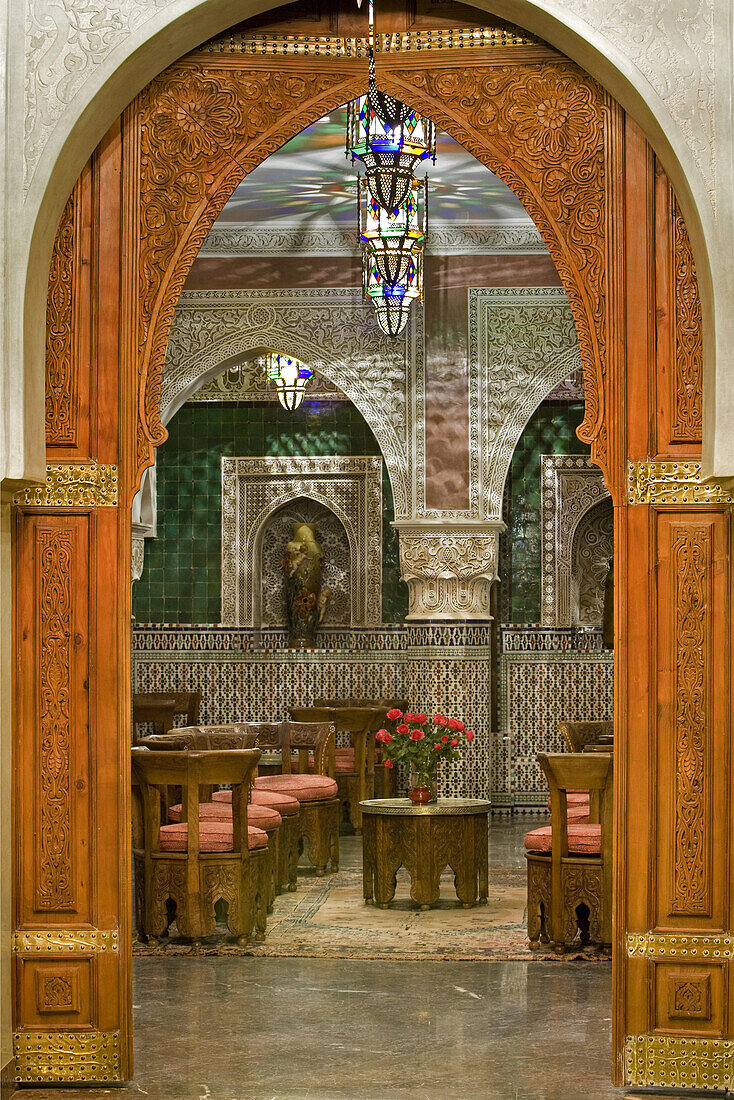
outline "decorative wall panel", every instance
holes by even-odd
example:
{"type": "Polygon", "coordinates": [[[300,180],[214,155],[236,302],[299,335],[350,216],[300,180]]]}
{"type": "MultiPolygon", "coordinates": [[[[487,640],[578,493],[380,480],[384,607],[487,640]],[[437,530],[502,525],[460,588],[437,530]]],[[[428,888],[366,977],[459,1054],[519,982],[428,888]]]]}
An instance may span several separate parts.
{"type": "Polygon", "coordinates": [[[353,625],[370,625],[381,623],[382,553],[382,459],[374,456],[357,457],[279,458],[222,458],[222,624],[253,625],[258,598],[255,592],[255,582],[261,570],[256,563],[261,551],[261,541],[266,522],[285,504],[305,498],[331,511],[341,523],[349,541],[351,582],[350,611],[353,625]]]}
{"type": "Polygon", "coordinates": [[[74,910],[76,901],[74,888],[71,790],[72,716],[72,664],[73,660],[72,621],[72,578],[77,550],[78,530],[40,526],[36,528],[37,587],[40,611],[38,643],[39,667],[39,699],[38,766],[41,779],[36,811],[36,908],[40,910],[74,910]]]}
{"type": "Polygon", "coordinates": [[[469,288],[469,320],[470,482],[470,514],[478,518],[502,519],[502,496],[511,459],[521,434],[534,410],[556,385],[580,368],[580,355],[570,304],[563,290],[552,288],[469,288]]]}
{"type": "Polygon", "coordinates": [[[493,734],[492,749],[493,803],[494,807],[545,808],[549,791],[536,759],[538,752],[564,752],[564,742],[557,729],[560,720],[612,719],[613,715],[613,655],[603,650],[600,632],[583,632],[567,629],[541,629],[533,627],[508,626],[501,629],[499,668],[499,730],[493,734]]]}
{"type": "MultiPolygon", "coordinates": [[[[602,471],[584,455],[541,455],[542,592],[541,619],[544,626],[600,625],[600,623],[580,622],[579,601],[575,598],[574,555],[578,552],[577,537],[584,519],[595,508],[605,501],[611,506],[611,499],[605,487],[602,471]]],[[[586,547],[593,558],[591,573],[598,574],[602,587],[606,574],[606,564],[613,551],[613,532],[607,524],[603,531],[599,528],[599,537],[595,546],[586,547]]]]}
{"type": "Polygon", "coordinates": [[[78,385],[73,359],[75,331],[73,320],[76,252],[79,246],[79,232],[75,227],[80,196],[78,185],[72,193],[64,209],[55,240],[51,260],[46,319],[46,443],[50,446],[74,446],[77,440],[77,407],[78,385]]]}
{"type": "Polygon", "coordinates": [[[319,696],[404,697],[430,714],[437,710],[462,717],[477,733],[472,748],[441,777],[441,791],[452,796],[487,797],[490,788],[489,767],[490,630],[480,625],[420,626],[346,631],[336,629],[320,631],[320,649],[313,651],[287,650],[287,633],[282,630],[263,630],[256,648],[252,629],[136,626],[133,638],[134,691],[202,690],[201,720],[204,724],[284,718],[288,705],[308,705],[319,696]]]}
{"type": "Polygon", "coordinates": [[[703,350],[701,305],[691,245],[685,223],[675,198],[671,196],[673,210],[674,312],[675,344],[674,355],[671,442],[700,442],[702,437],[702,406],[703,350]]]}
{"type": "Polygon", "coordinates": [[[167,350],[162,395],[162,415],[165,423],[198,384],[230,362],[262,349],[273,348],[300,359],[331,383],[338,386],[361,412],[378,441],[390,475],[397,515],[405,516],[411,505],[411,478],[408,467],[408,444],[412,429],[409,397],[415,384],[413,362],[422,351],[421,310],[412,310],[407,339],[396,343],[383,335],[375,324],[371,307],[363,302],[361,292],[353,289],[316,290],[304,289],[288,290],[204,291],[182,293],[175,315],[167,350]]]}

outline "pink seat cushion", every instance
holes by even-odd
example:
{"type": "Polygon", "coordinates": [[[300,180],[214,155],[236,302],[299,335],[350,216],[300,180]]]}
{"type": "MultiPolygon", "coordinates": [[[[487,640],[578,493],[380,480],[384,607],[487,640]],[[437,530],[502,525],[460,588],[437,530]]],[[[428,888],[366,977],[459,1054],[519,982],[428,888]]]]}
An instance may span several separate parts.
{"type": "MultiPolygon", "coordinates": [[[[583,806],[588,808],[590,801],[590,792],[581,790],[569,790],[567,793],[567,806],[583,806]]],[[[548,808],[551,809],[551,802],[549,797],[547,804],[548,808]]]]}
{"type": "MultiPolygon", "coordinates": [[[[200,821],[212,820],[219,821],[231,821],[232,817],[231,805],[228,806],[221,803],[210,802],[199,804],[199,815],[200,821]]],[[[182,819],[182,804],[175,804],[170,807],[168,814],[169,822],[174,823],[179,823],[182,819]]]]}
{"type": "MultiPolygon", "coordinates": [[[[281,817],[294,815],[298,814],[300,807],[298,800],[287,795],[268,791],[257,791],[253,789],[252,793],[251,806],[269,807],[271,809],[276,810],[281,817]]],[[[231,807],[232,799],[232,793],[230,789],[213,792],[212,799],[218,803],[226,803],[231,807]]],[[[253,810],[248,809],[248,821],[253,810]]]]}
{"type": "Polygon", "coordinates": [[[584,808],[583,806],[568,807],[567,818],[569,823],[589,823],[590,812],[588,807],[584,808]]]}
{"type": "Polygon", "coordinates": [[[336,773],[353,773],[355,769],[355,752],[354,748],[338,748],[335,753],[336,773]]]}
{"type": "Polygon", "coordinates": [[[327,776],[307,774],[303,775],[280,775],[257,777],[254,782],[255,789],[273,791],[277,793],[284,793],[296,798],[301,802],[311,802],[331,799],[337,797],[337,785],[336,781],[327,776]]]}
{"type": "MultiPolygon", "coordinates": [[[[568,825],[569,852],[575,854],[599,855],[601,846],[601,826],[597,824],[588,824],[575,823],[568,825]]],[[[527,833],[524,839],[524,845],[527,850],[533,852],[550,852],[552,843],[552,826],[545,826],[527,833]]]]}
{"type": "MultiPolygon", "coordinates": [[[[248,825],[268,831],[272,831],[280,827],[282,820],[277,810],[261,805],[248,805],[248,825]]],[[[219,801],[208,803],[200,803],[199,808],[200,821],[212,820],[232,822],[232,807],[231,798],[229,802],[219,801]]],[[[180,822],[182,815],[182,804],[171,806],[169,812],[169,821],[174,822],[180,822]]]]}
{"type": "MultiPolygon", "coordinates": [[[[233,850],[233,834],[231,821],[202,820],[199,824],[199,851],[204,852],[227,852],[233,850]]],[[[188,823],[182,822],[160,827],[160,850],[168,852],[186,852],[188,845],[188,823]]],[[[248,845],[251,850],[267,846],[268,840],[267,833],[260,829],[249,826],[248,831],[248,845]]]]}

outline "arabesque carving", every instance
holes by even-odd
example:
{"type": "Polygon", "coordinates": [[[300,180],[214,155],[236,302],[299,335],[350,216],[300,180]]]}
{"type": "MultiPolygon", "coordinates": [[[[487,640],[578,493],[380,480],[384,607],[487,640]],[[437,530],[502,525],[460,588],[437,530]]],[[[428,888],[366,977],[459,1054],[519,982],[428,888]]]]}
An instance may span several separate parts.
{"type": "Polygon", "coordinates": [[[498,536],[505,526],[500,522],[478,525],[476,530],[452,523],[448,529],[436,524],[414,524],[398,522],[402,578],[409,587],[409,620],[488,620],[492,619],[490,601],[491,587],[497,575],[498,536]]]}
{"type": "Polygon", "coordinates": [[[137,447],[137,477],[152,460],[152,449],[166,437],[160,418],[160,392],[166,345],[175,306],[194,258],[226,200],[249,171],[310,122],[359,94],[364,85],[363,64],[308,72],[279,69],[277,60],[270,58],[268,68],[251,61],[251,68],[226,66],[204,69],[183,62],[168,69],[146,87],[133,108],[139,170],[140,220],[138,229],[139,285],[138,319],[140,418],[137,447]]]}
{"type": "Polygon", "coordinates": [[[67,446],[76,444],[76,404],[78,372],[73,369],[74,338],[73,307],[76,245],[75,220],[79,190],[77,185],[66,204],[58,228],[51,259],[46,319],[46,376],[45,429],[47,445],[67,446]]]}
{"type": "Polygon", "coordinates": [[[672,911],[677,914],[706,914],[710,912],[712,887],[708,854],[710,839],[710,792],[706,780],[711,765],[708,759],[708,709],[706,665],[712,658],[709,635],[710,595],[708,589],[712,555],[711,536],[709,526],[688,524],[672,528],[672,571],[675,578],[675,650],[671,664],[674,671],[675,745],[675,825],[672,911]]]}
{"type": "Polygon", "coordinates": [[[537,226],[554,261],[571,304],[584,369],[585,419],[577,434],[586,442],[595,443],[595,459],[603,466],[606,455],[606,437],[603,428],[604,383],[607,369],[607,329],[609,320],[607,295],[607,230],[612,182],[606,172],[605,149],[612,114],[610,100],[595,82],[570,62],[546,63],[476,62],[469,67],[448,66],[442,57],[424,58],[419,68],[392,57],[378,68],[381,87],[426,114],[504,181],[520,199],[537,226]]]}
{"type": "Polygon", "coordinates": [[[76,542],[75,531],[53,527],[39,527],[37,534],[37,583],[39,594],[39,625],[38,648],[39,672],[39,725],[38,766],[40,778],[36,818],[36,907],[41,910],[69,910],[74,904],[73,859],[71,836],[71,680],[72,646],[71,619],[72,612],[71,579],[76,542]]]}
{"type": "Polygon", "coordinates": [[[673,223],[674,291],[675,321],[675,358],[673,375],[672,438],[677,441],[700,442],[702,435],[702,399],[703,357],[701,304],[692,250],[686,226],[674,197],[672,201],[673,223]]]}

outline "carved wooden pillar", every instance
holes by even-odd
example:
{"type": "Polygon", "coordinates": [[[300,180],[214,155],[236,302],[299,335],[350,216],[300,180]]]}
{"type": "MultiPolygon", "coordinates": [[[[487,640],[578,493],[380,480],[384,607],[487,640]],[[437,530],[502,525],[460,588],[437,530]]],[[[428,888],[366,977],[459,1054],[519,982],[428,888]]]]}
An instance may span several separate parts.
{"type": "Polygon", "coordinates": [[[626,122],[625,241],[626,384],[609,403],[624,433],[613,446],[619,459],[626,457],[627,487],[617,515],[615,566],[617,585],[616,713],[617,917],[614,1019],[619,1078],[632,1085],[715,1089],[732,1088],[734,1083],[730,967],[733,954],[729,847],[732,831],[730,742],[731,676],[731,494],[717,485],[700,483],[702,404],[701,314],[689,241],[668,182],[638,130],[626,122]]]}
{"type": "Polygon", "coordinates": [[[63,214],[53,255],[47,317],[46,485],[17,496],[14,523],[16,687],[14,770],[16,831],[14,921],[15,1063],[19,1081],[118,1080],[131,1076],[129,970],[130,936],[128,862],[130,508],[123,506],[125,436],[119,378],[121,140],[119,124],[100,146],[78,182],[63,214]]]}

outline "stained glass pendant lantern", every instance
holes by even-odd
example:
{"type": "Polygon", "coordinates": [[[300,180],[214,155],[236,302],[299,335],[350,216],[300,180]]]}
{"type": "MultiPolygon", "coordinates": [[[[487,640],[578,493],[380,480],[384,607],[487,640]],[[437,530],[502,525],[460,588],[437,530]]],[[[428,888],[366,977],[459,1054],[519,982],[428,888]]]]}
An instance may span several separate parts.
{"type": "Polygon", "coordinates": [[[313,375],[309,367],[296,358],[274,352],[270,352],[266,360],[266,371],[267,379],[274,383],[280,404],[288,411],[293,412],[302,404],[307,384],[313,375]]]}
{"type": "Polygon", "coordinates": [[[430,159],[435,163],[436,151],[436,131],[432,122],[401,102],[377,90],[371,70],[369,93],[348,105],[347,131],[347,155],[362,162],[366,170],[367,185],[374,200],[386,211],[393,212],[404,203],[410,191],[417,165],[423,160],[430,159]]]}
{"type": "Polygon", "coordinates": [[[423,249],[427,227],[427,180],[413,179],[405,200],[394,212],[387,212],[374,198],[360,177],[358,183],[358,206],[360,237],[363,254],[363,296],[374,304],[378,323],[383,332],[394,338],[402,332],[407,322],[412,301],[422,297],[423,283],[423,249]]]}

